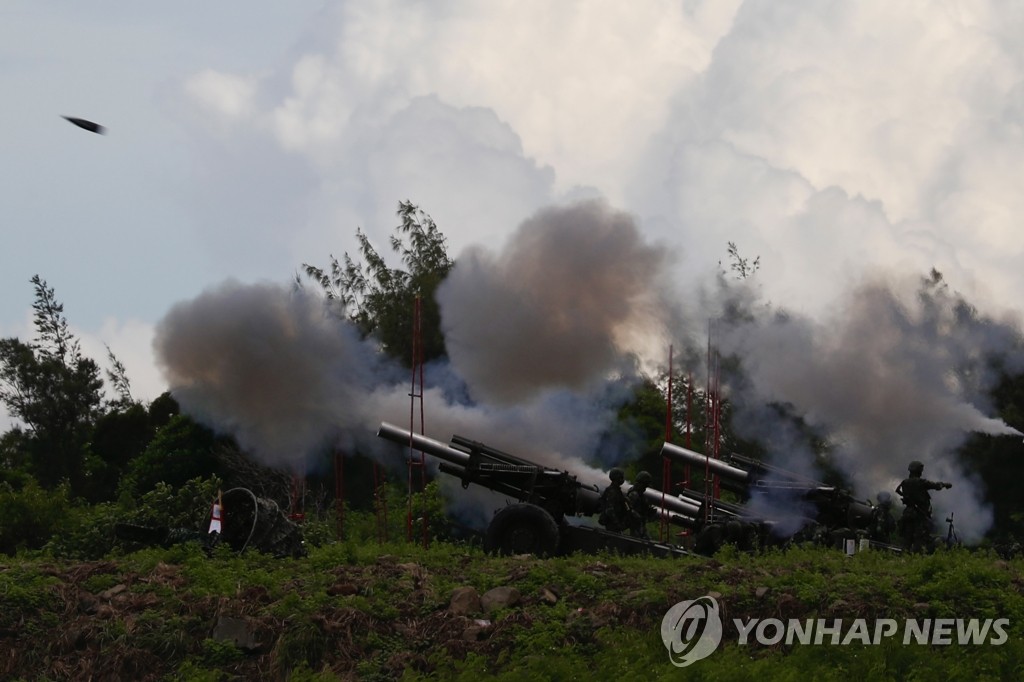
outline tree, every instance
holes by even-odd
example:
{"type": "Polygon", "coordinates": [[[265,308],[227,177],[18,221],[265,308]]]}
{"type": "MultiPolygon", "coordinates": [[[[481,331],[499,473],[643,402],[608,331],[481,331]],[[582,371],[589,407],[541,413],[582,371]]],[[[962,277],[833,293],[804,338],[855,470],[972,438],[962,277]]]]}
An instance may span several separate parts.
{"type": "Polygon", "coordinates": [[[130,384],[125,367],[115,355],[109,346],[105,346],[108,354],[108,359],[111,364],[111,369],[108,369],[106,373],[112,387],[117,396],[113,402],[113,406],[121,408],[127,408],[138,404],[133,398],[131,393],[130,384]]]}
{"type": "Polygon", "coordinates": [[[141,454],[127,462],[120,484],[121,491],[133,495],[140,495],[154,489],[157,484],[162,482],[176,488],[195,478],[207,478],[214,475],[222,477],[223,471],[216,455],[217,449],[229,444],[229,439],[216,436],[213,431],[197,423],[188,416],[179,414],[172,417],[165,425],[158,429],[141,454]]]}
{"type": "Polygon", "coordinates": [[[37,338],[33,343],[25,343],[16,338],[0,339],[0,398],[13,416],[26,426],[24,443],[29,453],[31,472],[43,486],[51,488],[64,479],[69,479],[73,488],[81,482],[85,449],[92,428],[102,409],[102,381],[97,363],[82,356],[78,341],[70,331],[63,313],[63,305],[57,301],[53,290],[36,274],[31,281],[35,289],[34,320],[37,338]]]}
{"type": "Polygon", "coordinates": [[[304,274],[319,284],[327,297],[342,304],[351,320],[365,336],[374,336],[387,354],[411,367],[413,350],[413,312],[415,298],[421,298],[421,333],[424,362],[446,355],[443,335],[440,328],[440,311],[434,296],[437,288],[447,275],[453,264],[447,253],[445,238],[429,215],[410,202],[399,202],[397,213],[401,221],[390,241],[391,250],[398,254],[406,269],[390,268],[360,229],[356,231],[363,262],[357,262],[346,253],[341,263],[332,255],[329,271],[307,264],[303,264],[304,274]]]}
{"type": "Polygon", "coordinates": [[[105,501],[114,499],[119,481],[131,461],[142,453],[153,438],[156,429],[151,421],[149,412],[143,405],[134,402],[126,405],[118,405],[98,418],[91,434],[86,457],[85,479],[80,492],[91,502],[105,501]]]}
{"type": "MultiPolygon", "coordinates": [[[[744,280],[756,273],[760,266],[760,256],[758,256],[751,262],[746,258],[741,257],[736,244],[731,241],[727,243],[727,252],[729,256],[730,264],[730,268],[735,274],[737,280],[744,280]]],[[[721,268],[721,261],[718,266],[721,268]]]]}

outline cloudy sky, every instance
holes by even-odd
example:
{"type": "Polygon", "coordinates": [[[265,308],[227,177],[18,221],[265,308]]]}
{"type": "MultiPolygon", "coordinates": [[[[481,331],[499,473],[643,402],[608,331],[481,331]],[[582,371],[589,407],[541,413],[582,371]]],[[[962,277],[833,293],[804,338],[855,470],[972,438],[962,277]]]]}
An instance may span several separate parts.
{"type": "Polygon", "coordinates": [[[730,241],[761,264],[756,281],[767,299],[811,316],[821,315],[863,278],[924,273],[935,266],[956,289],[994,312],[1021,308],[1024,193],[1018,187],[1024,164],[1024,6],[1009,0],[821,3],[794,0],[546,1],[394,0],[135,3],[7,0],[0,9],[0,211],[0,336],[31,337],[31,275],[38,273],[54,287],[89,354],[104,361],[104,342],[122,359],[138,396],[149,400],[167,387],[153,363],[152,331],[172,305],[226,281],[287,283],[301,265],[352,250],[356,226],[381,245],[394,228],[396,202],[408,198],[433,216],[457,254],[474,245],[497,246],[541,208],[595,196],[633,217],[646,239],[670,257],[666,275],[683,295],[717,268],[730,241]],[[82,116],[108,126],[107,136],[94,135],[67,124],[60,115],[82,116]]]}

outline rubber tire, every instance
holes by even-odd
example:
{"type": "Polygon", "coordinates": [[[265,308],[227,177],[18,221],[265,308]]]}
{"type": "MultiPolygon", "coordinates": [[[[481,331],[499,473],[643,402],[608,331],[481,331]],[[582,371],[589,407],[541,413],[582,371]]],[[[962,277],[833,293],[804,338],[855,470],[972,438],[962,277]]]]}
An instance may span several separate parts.
{"type": "Polygon", "coordinates": [[[541,507],[527,503],[515,503],[500,509],[495,515],[487,529],[484,541],[484,547],[487,552],[504,555],[531,554],[541,557],[550,556],[557,553],[560,542],[560,532],[557,524],[551,515],[541,507]]]}

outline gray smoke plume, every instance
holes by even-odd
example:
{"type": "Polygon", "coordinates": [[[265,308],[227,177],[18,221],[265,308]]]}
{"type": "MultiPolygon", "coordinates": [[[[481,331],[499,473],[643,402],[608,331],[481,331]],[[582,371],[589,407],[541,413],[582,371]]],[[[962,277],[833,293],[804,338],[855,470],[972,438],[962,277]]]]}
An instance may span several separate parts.
{"type": "Polygon", "coordinates": [[[303,473],[308,458],[335,444],[345,433],[361,427],[365,419],[361,408],[364,394],[391,373],[378,359],[372,347],[360,340],[354,328],[330,312],[323,299],[300,290],[292,290],[273,284],[244,285],[229,281],[171,309],[156,328],[155,352],[171,390],[185,412],[221,432],[233,434],[241,446],[265,463],[303,473]]]}
{"type": "Polygon", "coordinates": [[[892,491],[914,458],[926,462],[926,477],[954,482],[954,488],[934,496],[937,511],[954,510],[962,538],[978,540],[991,523],[991,511],[975,478],[952,456],[970,433],[1021,435],[1015,429],[986,414],[985,394],[994,381],[985,364],[989,353],[1020,348],[1020,334],[1014,324],[983,318],[934,280],[901,295],[892,285],[879,281],[868,282],[855,289],[834,310],[828,321],[819,322],[762,308],[744,319],[720,326],[722,351],[741,357],[746,383],[731,396],[737,411],[734,423],[748,435],[758,437],[772,448],[772,459],[781,466],[808,472],[809,452],[787,449],[788,438],[777,433],[778,415],[764,408],[767,401],[784,405],[831,438],[835,460],[865,498],[883,490],[892,491]]]}
{"type": "Polygon", "coordinates": [[[550,388],[585,389],[623,367],[631,351],[639,350],[646,339],[660,331],[658,286],[664,279],[665,251],[646,243],[631,217],[596,200],[563,207],[545,208],[523,223],[498,255],[477,247],[463,253],[438,293],[447,348],[454,365],[480,399],[503,404],[519,402],[550,388]]]}

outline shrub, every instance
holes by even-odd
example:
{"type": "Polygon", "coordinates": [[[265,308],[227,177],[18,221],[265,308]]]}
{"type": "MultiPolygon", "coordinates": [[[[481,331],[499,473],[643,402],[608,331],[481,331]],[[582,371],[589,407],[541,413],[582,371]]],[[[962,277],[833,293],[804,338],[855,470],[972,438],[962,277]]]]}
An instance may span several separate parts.
{"type": "Polygon", "coordinates": [[[7,482],[0,483],[0,552],[12,554],[21,549],[40,549],[60,527],[66,524],[69,514],[70,503],[68,486],[64,483],[52,491],[43,490],[34,479],[29,479],[20,489],[16,489],[7,482]]]}
{"type": "Polygon", "coordinates": [[[118,539],[115,534],[115,524],[123,523],[176,529],[180,528],[202,533],[221,482],[217,477],[192,479],[177,489],[162,481],[136,501],[130,496],[123,495],[119,502],[76,507],[66,515],[63,523],[53,531],[51,540],[45,549],[58,557],[81,560],[97,559],[114,552],[139,548],[134,544],[118,539]]]}

